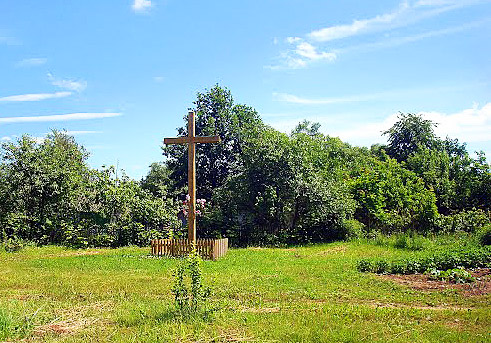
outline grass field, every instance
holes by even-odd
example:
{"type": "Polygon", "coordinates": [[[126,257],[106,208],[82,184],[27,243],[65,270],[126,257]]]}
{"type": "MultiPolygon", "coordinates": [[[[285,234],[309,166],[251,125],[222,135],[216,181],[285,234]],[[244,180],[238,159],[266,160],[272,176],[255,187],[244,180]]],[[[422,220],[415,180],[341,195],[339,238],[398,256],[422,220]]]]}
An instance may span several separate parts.
{"type": "Polygon", "coordinates": [[[452,288],[440,290],[416,290],[379,276],[357,272],[355,266],[357,260],[364,257],[400,257],[419,253],[401,249],[359,242],[340,243],[285,249],[233,249],[223,258],[215,262],[205,261],[203,265],[205,284],[213,288],[210,306],[215,309],[210,318],[179,321],[172,316],[171,274],[179,260],[149,257],[149,249],[136,248],[73,250],[60,247],[27,248],[17,253],[0,252],[0,341],[61,342],[328,342],[489,342],[491,322],[490,295],[471,296],[452,288]]]}

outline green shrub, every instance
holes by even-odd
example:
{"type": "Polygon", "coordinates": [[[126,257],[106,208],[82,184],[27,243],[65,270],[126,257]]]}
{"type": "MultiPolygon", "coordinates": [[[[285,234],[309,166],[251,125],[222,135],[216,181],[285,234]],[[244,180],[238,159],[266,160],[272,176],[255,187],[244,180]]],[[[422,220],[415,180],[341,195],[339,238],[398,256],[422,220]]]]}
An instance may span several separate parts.
{"type": "Polygon", "coordinates": [[[393,245],[396,248],[411,250],[416,251],[423,250],[425,247],[425,239],[421,236],[416,234],[408,233],[400,233],[395,235],[395,241],[393,245]]]}
{"type": "Polygon", "coordinates": [[[357,220],[355,219],[348,219],[350,220],[345,220],[343,223],[344,226],[346,231],[346,235],[348,239],[353,239],[364,238],[365,236],[365,225],[357,220]]]}
{"type": "Polygon", "coordinates": [[[6,239],[3,243],[3,247],[6,252],[17,252],[23,249],[27,244],[27,242],[21,239],[16,238],[16,237],[6,239]]]}
{"type": "Polygon", "coordinates": [[[491,225],[487,225],[477,232],[477,236],[479,244],[480,244],[483,246],[487,246],[491,245],[491,225]]]}
{"type": "Polygon", "coordinates": [[[458,231],[471,232],[475,232],[485,226],[491,224],[488,215],[483,210],[479,209],[474,209],[472,210],[464,211],[460,212],[450,215],[446,216],[442,216],[438,219],[437,224],[441,232],[454,232],[458,231]]]}

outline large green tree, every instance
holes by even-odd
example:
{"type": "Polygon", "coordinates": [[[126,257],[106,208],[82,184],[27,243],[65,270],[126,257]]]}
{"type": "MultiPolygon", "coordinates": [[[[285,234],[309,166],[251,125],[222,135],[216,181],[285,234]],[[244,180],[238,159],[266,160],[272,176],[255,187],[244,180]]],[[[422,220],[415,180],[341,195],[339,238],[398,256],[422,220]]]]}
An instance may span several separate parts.
{"type": "Polygon", "coordinates": [[[399,162],[404,161],[411,155],[421,148],[433,148],[436,140],[433,128],[437,125],[430,120],[423,119],[421,115],[410,113],[400,113],[398,117],[398,121],[388,130],[382,133],[388,136],[387,154],[392,157],[398,160],[399,162]]]}
{"type": "MultiPolygon", "coordinates": [[[[195,103],[196,119],[196,135],[202,136],[219,135],[222,141],[217,144],[198,144],[196,156],[197,176],[197,192],[199,198],[211,199],[214,189],[220,186],[236,167],[240,156],[249,137],[254,136],[255,132],[261,128],[263,124],[257,112],[249,106],[235,104],[231,92],[227,89],[216,85],[204,93],[198,93],[195,103]]],[[[166,159],[167,166],[170,171],[170,177],[173,181],[173,190],[183,189],[187,184],[187,147],[183,145],[170,145],[163,148],[163,153],[166,159]]],[[[177,128],[179,136],[187,136],[187,125],[177,128]]],[[[183,119],[187,123],[187,114],[183,119]]]]}

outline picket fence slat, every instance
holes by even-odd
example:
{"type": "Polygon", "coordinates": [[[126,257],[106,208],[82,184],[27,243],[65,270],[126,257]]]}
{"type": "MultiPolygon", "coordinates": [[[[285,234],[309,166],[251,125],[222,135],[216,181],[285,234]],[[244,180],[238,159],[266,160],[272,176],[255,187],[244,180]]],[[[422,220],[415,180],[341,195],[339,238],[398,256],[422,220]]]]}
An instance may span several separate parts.
{"type": "MultiPolygon", "coordinates": [[[[157,256],[164,256],[183,257],[189,254],[192,249],[192,241],[185,239],[153,239],[151,242],[151,254],[157,256]]],[[[225,255],[228,250],[228,238],[216,239],[205,238],[203,239],[197,239],[196,244],[196,249],[202,258],[207,259],[216,260],[225,255]]]]}

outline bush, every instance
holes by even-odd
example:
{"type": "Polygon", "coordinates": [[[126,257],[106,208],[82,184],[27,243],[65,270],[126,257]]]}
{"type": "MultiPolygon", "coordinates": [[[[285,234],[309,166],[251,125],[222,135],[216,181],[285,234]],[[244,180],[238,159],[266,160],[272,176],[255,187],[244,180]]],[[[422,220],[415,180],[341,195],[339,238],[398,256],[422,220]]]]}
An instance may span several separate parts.
{"type": "Polygon", "coordinates": [[[405,249],[415,251],[423,250],[425,247],[425,240],[422,236],[414,234],[406,233],[395,234],[395,238],[394,247],[396,248],[405,249]]]}
{"type": "Polygon", "coordinates": [[[346,220],[343,222],[346,232],[347,238],[350,239],[354,239],[365,238],[366,234],[364,228],[365,230],[365,225],[357,220],[355,219],[348,219],[350,220],[346,220]]]}
{"type": "Polygon", "coordinates": [[[9,238],[4,241],[2,245],[5,251],[8,252],[17,252],[23,249],[27,244],[27,242],[21,239],[19,239],[15,237],[11,238],[9,238]]]}
{"type": "Polygon", "coordinates": [[[442,216],[438,219],[437,224],[440,230],[447,233],[459,231],[470,232],[475,232],[487,225],[489,225],[490,221],[488,215],[483,210],[477,209],[459,212],[452,215],[442,216]]]}
{"type": "Polygon", "coordinates": [[[491,225],[487,225],[480,230],[478,231],[477,236],[479,244],[480,244],[483,246],[487,246],[491,245],[491,225]]]}

